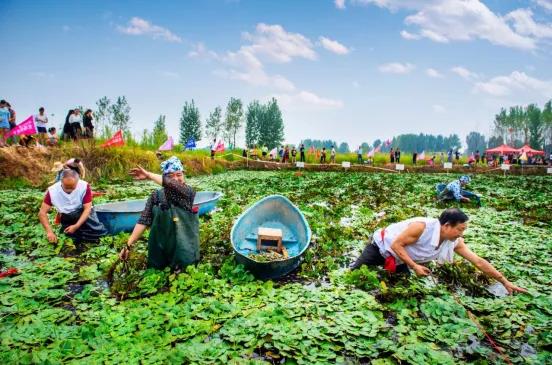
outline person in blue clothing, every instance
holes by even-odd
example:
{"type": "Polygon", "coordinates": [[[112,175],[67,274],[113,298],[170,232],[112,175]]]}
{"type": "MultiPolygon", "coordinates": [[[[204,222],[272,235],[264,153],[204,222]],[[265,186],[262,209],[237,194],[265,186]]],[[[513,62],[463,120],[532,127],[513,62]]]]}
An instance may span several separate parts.
{"type": "Polygon", "coordinates": [[[469,176],[464,175],[458,179],[451,182],[447,184],[437,184],[437,192],[440,200],[444,201],[449,200],[455,200],[458,202],[470,202],[472,201],[479,205],[481,204],[480,196],[464,189],[465,186],[470,183],[471,179],[469,176]]]}
{"type": "Polygon", "coordinates": [[[8,132],[10,129],[10,125],[9,121],[10,117],[10,113],[9,109],[5,100],[0,100],[0,147],[2,147],[6,146],[6,144],[4,138],[4,134],[8,132]]]}
{"type": "Polygon", "coordinates": [[[437,192],[440,200],[444,201],[449,200],[455,200],[459,202],[469,202],[473,201],[480,206],[480,197],[476,194],[466,190],[463,190],[465,186],[470,183],[471,179],[469,176],[464,175],[458,179],[451,182],[447,184],[437,184],[437,192]]]}

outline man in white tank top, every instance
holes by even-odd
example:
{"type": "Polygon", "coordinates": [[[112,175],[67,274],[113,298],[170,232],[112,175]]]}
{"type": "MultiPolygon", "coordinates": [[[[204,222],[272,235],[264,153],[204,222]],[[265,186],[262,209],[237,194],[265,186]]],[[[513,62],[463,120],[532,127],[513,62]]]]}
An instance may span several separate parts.
{"type": "Polygon", "coordinates": [[[441,263],[453,261],[454,252],[470,262],[484,273],[502,283],[510,294],[514,292],[526,292],[526,290],[516,286],[508,280],[488,262],[471,251],[464,242],[462,235],[467,226],[468,216],[459,209],[455,208],[448,208],[440,215],[439,219],[429,218],[414,218],[393,224],[384,229],[379,229],[373,234],[372,241],[364,249],[361,255],[351,267],[352,271],[364,265],[383,265],[386,270],[393,272],[407,272],[412,269],[418,276],[426,276],[431,274],[430,270],[421,264],[433,261],[441,263]]]}
{"type": "Polygon", "coordinates": [[[79,174],[74,170],[70,169],[66,169],[61,172],[61,180],[48,188],[41,206],[38,216],[40,221],[46,232],[47,238],[51,243],[57,242],[57,237],[50,225],[48,218],[48,212],[54,206],[59,214],[61,226],[60,232],[72,238],[76,243],[85,242],[96,242],[108,232],[103,225],[98,219],[92,205],[92,192],[89,184],[79,178],[79,174]]]}

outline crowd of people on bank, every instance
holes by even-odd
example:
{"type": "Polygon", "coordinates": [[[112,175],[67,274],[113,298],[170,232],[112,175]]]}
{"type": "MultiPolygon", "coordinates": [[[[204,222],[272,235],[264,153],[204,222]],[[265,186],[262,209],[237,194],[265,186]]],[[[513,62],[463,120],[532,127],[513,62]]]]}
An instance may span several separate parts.
{"type": "Polygon", "coordinates": [[[70,109],[66,116],[61,135],[59,134],[57,129],[50,121],[44,107],[40,107],[37,113],[33,117],[36,128],[36,135],[21,135],[4,138],[4,135],[17,126],[16,119],[16,113],[11,104],[5,100],[0,100],[0,147],[12,145],[19,145],[27,147],[35,146],[59,146],[60,139],[76,141],[83,138],[90,139],[94,139],[94,115],[91,109],[82,112],[80,108],[70,109]]]}

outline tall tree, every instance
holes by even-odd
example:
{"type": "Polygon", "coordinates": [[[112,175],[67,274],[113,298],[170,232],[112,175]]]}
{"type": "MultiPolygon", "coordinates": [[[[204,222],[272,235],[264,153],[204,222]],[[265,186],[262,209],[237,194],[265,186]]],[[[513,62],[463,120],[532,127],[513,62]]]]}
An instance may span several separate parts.
{"type": "Polygon", "coordinates": [[[210,113],[208,119],[207,117],[205,129],[206,129],[206,134],[210,141],[215,140],[220,136],[223,129],[222,116],[222,110],[220,106],[217,106],[214,111],[210,113]]]}
{"type": "Polygon", "coordinates": [[[284,125],[281,111],[275,98],[273,98],[261,109],[263,110],[262,117],[259,124],[259,137],[258,144],[269,148],[273,148],[283,143],[284,139],[284,125]]]}
{"type": "Polygon", "coordinates": [[[382,144],[382,141],[380,139],[376,139],[373,143],[373,147],[376,148],[382,144]]]}
{"type": "Polygon", "coordinates": [[[155,121],[153,130],[151,138],[152,138],[152,142],[154,146],[158,147],[167,140],[168,136],[167,137],[166,124],[166,116],[164,115],[160,115],[156,121],[155,121]]]}
{"type": "Polygon", "coordinates": [[[196,143],[201,139],[201,123],[199,110],[196,106],[193,99],[190,103],[185,102],[182,110],[180,121],[180,137],[179,141],[182,146],[185,146],[188,141],[193,138],[196,143]]]}
{"type": "Polygon", "coordinates": [[[94,113],[96,126],[96,130],[105,138],[111,135],[112,130],[111,132],[110,128],[112,116],[110,107],[111,103],[110,99],[105,96],[101,98],[96,102],[97,109],[94,113]]]}
{"type": "Polygon", "coordinates": [[[347,142],[342,142],[337,149],[339,153],[349,153],[350,151],[350,150],[349,146],[347,142]]]}
{"type": "MultiPolygon", "coordinates": [[[[548,144],[552,150],[552,100],[549,100],[544,106],[541,115],[545,129],[545,134],[548,135],[548,142],[544,141],[546,146],[547,142],[548,144]]],[[[546,141],[546,136],[545,139],[546,141]]]]}
{"type": "Polygon", "coordinates": [[[240,99],[232,97],[229,102],[226,109],[225,126],[225,134],[227,142],[235,149],[236,143],[236,136],[238,132],[242,125],[243,113],[244,115],[242,102],[240,99]]]}
{"type": "Polygon", "coordinates": [[[528,122],[527,125],[529,133],[529,143],[531,147],[540,150],[543,146],[543,137],[544,125],[543,120],[541,117],[541,111],[539,107],[534,104],[529,104],[526,109],[526,117],[528,122]]]}
{"type": "Polygon", "coordinates": [[[130,111],[131,109],[129,105],[125,96],[119,96],[115,102],[111,105],[110,110],[112,117],[112,123],[111,123],[115,130],[121,130],[128,133],[129,131],[130,111]]]}
{"type": "Polygon", "coordinates": [[[504,141],[502,136],[498,135],[499,136],[491,136],[489,139],[488,144],[488,148],[494,148],[504,144],[504,141]]]}
{"type": "Polygon", "coordinates": [[[466,143],[468,147],[467,152],[469,153],[473,153],[477,151],[484,152],[487,146],[486,137],[478,132],[472,131],[466,137],[466,143]]]}
{"type": "Polygon", "coordinates": [[[245,117],[246,121],[245,134],[245,141],[247,147],[252,147],[257,144],[261,138],[261,125],[266,123],[262,120],[267,117],[265,107],[256,100],[254,100],[248,105],[245,117]]]}

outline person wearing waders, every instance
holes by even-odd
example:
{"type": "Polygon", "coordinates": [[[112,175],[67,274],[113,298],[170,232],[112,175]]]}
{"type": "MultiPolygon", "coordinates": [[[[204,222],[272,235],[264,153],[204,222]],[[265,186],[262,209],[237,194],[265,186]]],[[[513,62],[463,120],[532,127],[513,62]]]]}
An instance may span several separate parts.
{"type": "Polygon", "coordinates": [[[471,251],[464,241],[463,234],[467,226],[468,216],[458,208],[449,208],[442,212],[438,219],[421,217],[408,219],[391,225],[383,229],[379,229],[374,232],[371,242],[366,245],[361,255],[350,268],[354,270],[359,269],[362,265],[375,266],[383,265],[384,269],[391,273],[409,273],[410,269],[420,276],[427,276],[431,274],[430,270],[422,264],[434,261],[439,263],[452,262],[455,253],[464,258],[485,274],[503,284],[508,293],[528,291],[513,284],[487,261],[471,251]]]}
{"type": "Polygon", "coordinates": [[[182,162],[174,156],[161,163],[162,175],[153,174],[140,167],[132,169],[130,173],[136,180],[151,180],[163,187],[153,192],[147,201],[145,208],[133,231],[128,240],[126,247],[121,250],[119,259],[126,260],[132,247],[142,235],[146,228],[150,228],[148,244],[148,267],[159,269],[170,267],[175,270],[182,269],[189,265],[197,263],[200,257],[199,248],[199,226],[198,209],[193,204],[195,196],[195,192],[193,188],[185,183],[182,162]]]}

